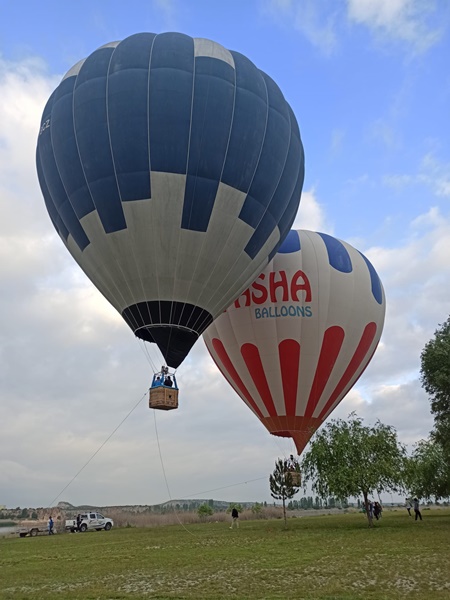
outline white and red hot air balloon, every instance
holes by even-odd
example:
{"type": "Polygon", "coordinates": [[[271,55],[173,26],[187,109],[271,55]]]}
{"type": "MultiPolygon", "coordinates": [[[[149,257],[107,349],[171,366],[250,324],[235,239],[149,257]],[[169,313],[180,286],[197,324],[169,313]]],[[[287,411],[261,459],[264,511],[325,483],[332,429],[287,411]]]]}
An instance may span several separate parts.
{"type": "Polygon", "coordinates": [[[270,263],[249,288],[223,313],[209,327],[203,335],[209,352],[226,379],[272,435],[293,438],[299,455],[314,433],[357,381],[372,358],[381,336],[385,313],[385,295],[380,279],[370,262],[357,250],[345,242],[325,234],[302,230],[292,230],[270,263]]]}

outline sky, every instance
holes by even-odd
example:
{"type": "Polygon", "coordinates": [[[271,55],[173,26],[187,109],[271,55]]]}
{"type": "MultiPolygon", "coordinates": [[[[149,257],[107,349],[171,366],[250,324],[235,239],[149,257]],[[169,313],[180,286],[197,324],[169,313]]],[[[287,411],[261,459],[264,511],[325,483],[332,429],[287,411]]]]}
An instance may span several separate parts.
{"type": "MultiPolygon", "coordinates": [[[[297,117],[305,150],[306,173],[301,203],[294,227],[325,232],[351,243],[370,259],[384,284],[387,302],[386,323],[379,347],[366,372],[331,416],[345,419],[353,410],[370,426],[378,420],[396,428],[400,439],[411,451],[417,441],[427,437],[433,425],[430,403],[420,383],[420,352],[450,313],[450,75],[450,5],[444,0],[202,0],[129,0],[125,2],[78,0],[75,10],[71,2],[0,1],[0,506],[49,506],[56,501],[95,505],[154,504],[177,498],[212,498],[229,501],[271,501],[268,480],[276,459],[295,450],[290,442],[270,435],[218,372],[200,339],[177,373],[180,392],[179,411],[149,411],[147,393],[152,374],[146,351],[121,318],[77,267],[53,228],[45,208],[35,170],[35,150],[41,115],[48,97],[70,67],[102,45],[138,32],[176,31],[210,39],[242,53],[276,81],[297,117]]],[[[153,361],[162,361],[154,350],[153,361]]]]}

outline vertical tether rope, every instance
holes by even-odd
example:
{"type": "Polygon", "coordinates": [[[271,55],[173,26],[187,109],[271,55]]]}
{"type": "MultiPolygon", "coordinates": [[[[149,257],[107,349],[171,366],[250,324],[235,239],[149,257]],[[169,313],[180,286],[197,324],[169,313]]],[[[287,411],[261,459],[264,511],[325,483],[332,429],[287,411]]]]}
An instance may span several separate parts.
{"type": "Polygon", "coordinates": [[[161,465],[167,491],[171,505],[173,509],[178,522],[186,531],[192,535],[194,535],[181,521],[179,517],[178,513],[174,505],[173,506],[173,501],[170,490],[167,478],[163,460],[162,455],[159,438],[157,427],[156,416],[156,410],[154,410],[154,419],[155,431],[161,465]]]}

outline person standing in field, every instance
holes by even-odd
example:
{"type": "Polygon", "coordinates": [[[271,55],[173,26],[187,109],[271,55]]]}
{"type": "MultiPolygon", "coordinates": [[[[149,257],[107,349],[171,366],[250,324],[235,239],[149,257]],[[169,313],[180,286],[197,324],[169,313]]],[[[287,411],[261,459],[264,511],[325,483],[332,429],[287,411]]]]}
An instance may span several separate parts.
{"type": "Polygon", "coordinates": [[[421,521],[422,520],[422,516],[420,510],[420,504],[418,498],[416,498],[418,497],[414,498],[413,504],[415,515],[415,520],[417,521],[419,517],[421,521]]]}
{"type": "Polygon", "coordinates": [[[376,502],[374,504],[374,510],[373,508],[374,515],[377,521],[381,517],[382,509],[380,503],[376,502]]]}
{"type": "Polygon", "coordinates": [[[51,514],[48,521],[48,529],[49,535],[53,535],[54,533],[54,524],[51,514]]]}
{"type": "Polygon", "coordinates": [[[413,507],[410,499],[408,498],[406,498],[405,501],[405,505],[407,510],[410,517],[412,516],[411,513],[411,508],[413,507]]]}
{"type": "Polygon", "coordinates": [[[231,515],[232,519],[232,523],[230,527],[230,529],[233,529],[236,524],[237,529],[238,527],[239,529],[239,523],[238,518],[239,520],[239,515],[238,511],[235,506],[232,510],[231,515]]]}

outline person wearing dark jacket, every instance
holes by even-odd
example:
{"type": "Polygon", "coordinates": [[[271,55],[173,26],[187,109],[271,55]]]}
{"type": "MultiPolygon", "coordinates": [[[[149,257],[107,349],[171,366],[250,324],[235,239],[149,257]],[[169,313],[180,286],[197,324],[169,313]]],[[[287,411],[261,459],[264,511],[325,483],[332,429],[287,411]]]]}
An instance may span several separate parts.
{"type": "Polygon", "coordinates": [[[230,529],[233,529],[236,524],[237,529],[238,527],[239,529],[239,515],[238,511],[235,506],[232,510],[231,515],[232,519],[232,523],[230,527],[230,529]]]}
{"type": "Polygon", "coordinates": [[[382,509],[382,508],[379,502],[375,502],[374,505],[374,515],[377,521],[381,517],[382,509]]]}
{"type": "Polygon", "coordinates": [[[421,521],[422,520],[422,516],[420,510],[420,504],[418,498],[414,498],[413,503],[414,510],[415,514],[415,520],[417,521],[419,517],[421,521]]]}

